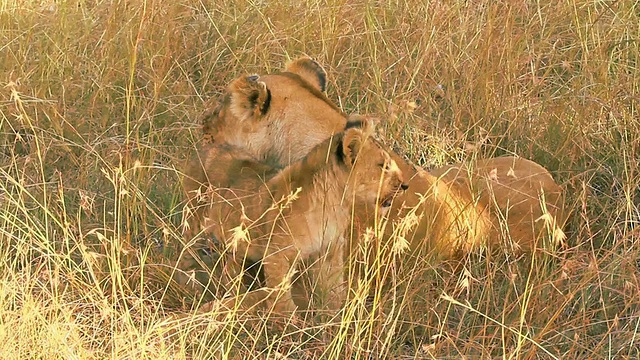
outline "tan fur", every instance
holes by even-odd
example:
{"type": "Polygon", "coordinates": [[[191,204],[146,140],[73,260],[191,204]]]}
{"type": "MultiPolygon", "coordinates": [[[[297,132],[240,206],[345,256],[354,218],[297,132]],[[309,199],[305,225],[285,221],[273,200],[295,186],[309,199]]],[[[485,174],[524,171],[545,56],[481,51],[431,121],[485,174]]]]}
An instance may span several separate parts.
{"type": "Polygon", "coordinates": [[[281,312],[293,311],[296,307],[290,289],[290,279],[298,261],[329,254],[319,279],[321,290],[333,292],[331,307],[337,309],[345,295],[342,286],[343,253],[344,235],[350,223],[349,215],[354,201],[359,201],[373,207],[389,206],[391,198],[404,189],[401,172],[388,153],[366,134],[366,129],[352,128],[336,135],[317,146],[303,159],[290,165],[265,183],[255,170],[264,166],[237,157],[233,148],[212,148],[218,165],[222,165],[232,169],[236,176],[227,179],[225,186],[216,188],[208,205],[207,215],[203,220],[206,228],[204,233],[211,233],[220,241],[232,249],[241,264],[246,258],[253,262],[262,261],[267,289],[283,288],[284,292],[274,296],[275,310],[281,312]],[[255,186],[251,192],[245,192],[251,182],[255,186]],[[245,168],[250,169],[243,174],[245,168]]]}
{"type": "MultiPolygon", "coordinates": [[[[515,157],[506,157],[478,160],[467,165],[457,164],[427,172],[409,165],[396,154],[390,153],[409,181],[409,190],[398,197],[389,213],[391,224],[397,229],[398,222],[413,208],[420,222],[406,237],[411,240],[412,250],[428,248],[435,256],[447,258],[479,246],[501,243],[506,239],[522,250],[531,250],[541,246],[539,240],[543,234],[559,240],[562,236],[562,226],[566,218],[562,204],[562,190],[555,182],[547,170],[532,161],[515,157]]],[[[345,127],[348,118],[322,93],[320,85],[327,74],[307,58],[292,62],[283,73],[262,76],[254,82],[265,84],[260,89],[269,93],[269,104],[261,104],[246,100],[241,109],[260,107],[260,112],[250,111],[253,117],[239,116],[239,111],[231,111],[230,98],[241,99],[235,95],[240,85],[250,81],[244,76],[232,83],[225,98],[214,111],[205,112],[204,123],[205,135],[215,143],[227,143],[244,150],[254,158],[276,166],[284,166],[302,158],[315,146],[345,127]]],[[[360,232],[373,224],[372,210],[358,204],[356,213],[360,232]]],[[[387,237],[395,230],[393,226],[387,226],[387,237]]]]}

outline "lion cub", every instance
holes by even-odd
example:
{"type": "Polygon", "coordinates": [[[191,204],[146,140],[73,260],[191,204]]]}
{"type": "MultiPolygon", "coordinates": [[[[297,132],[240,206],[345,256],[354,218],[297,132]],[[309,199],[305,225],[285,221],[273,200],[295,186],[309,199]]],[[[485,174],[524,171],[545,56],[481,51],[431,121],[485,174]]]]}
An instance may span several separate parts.
{"type": "MultiPolygon", "coordinates": [[[[403,174],[391,157],[371,135],[373,123],[368,121],[348,123],[347,129],[318,145],[304,158],[288,166],[265,182],[254,176],[258,188],[251,194],[241,193],[232,188],[219,188],[216,192],[217,201],[212,201],[204,220],[205,232],[213,234],[217,239],[231,248],[239,261],[262,262],[267,289],[282,288],[283,293],[270,293],[267,300],[277,312],[288,312],[296,309],[290,290],[292,273],[298,261],[326,256],[317,281],[320,289],[334,292],[330,306],[335,309],[341,304],[344,294],[342,280],[344,235],[351,221],[352,205],[356,202],[379,207],[381,212],[390,206],[394,196],[407,188],[403,181],[403,174]]],[[[255,167],[242,158],[244,166],[255,167]]],[[[233,157],[233,153],[227,152],[226,158],[233,157]]],[[[225,158],[224,154],[218,154],[218,158],[225,158]]]]}

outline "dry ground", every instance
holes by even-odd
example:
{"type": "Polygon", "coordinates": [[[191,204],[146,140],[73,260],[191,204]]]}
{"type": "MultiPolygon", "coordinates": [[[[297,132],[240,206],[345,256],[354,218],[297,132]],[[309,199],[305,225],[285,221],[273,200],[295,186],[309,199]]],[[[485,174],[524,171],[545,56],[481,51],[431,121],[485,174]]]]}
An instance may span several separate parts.
{"type": "Polygon", "coordinates": [[[0,12],[0,359],[275,359],[452,358],[635,359],[640,357],[640,252],[638,224],[640,220],[640,5],[633,1],[363,1],[61,0],[2,0],[0,12]],[[283,332],[269,322],[247,323],[232,315],[220,323],[191,309],[202,299],[163,278],[158,268],[180,248],[180,225],[184,202],[179,183],[180,169],[200,137],[197,117],[207,99],[218,96],[230,80],[243,73],[264,73],[280,69],[286,61],[304,54],[314,57],[330,72],[329,96],[348,112],[373,113],[387,118],[383,132],[397,150],[425,168],[487,155],[516,154],[542,163],[567,190],[573,215],[568,224],[568,247],[538,257],[472,254],[455,273],[447,264],[420,263],[366,306],[355,296],[342,319],[291,325],[283,332]]]}

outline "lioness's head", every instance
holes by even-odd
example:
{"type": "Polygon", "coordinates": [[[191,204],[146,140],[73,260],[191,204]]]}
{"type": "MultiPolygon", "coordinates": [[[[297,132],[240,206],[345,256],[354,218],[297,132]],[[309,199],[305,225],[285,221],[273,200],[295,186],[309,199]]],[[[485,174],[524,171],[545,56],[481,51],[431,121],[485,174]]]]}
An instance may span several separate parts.
{"type": "Polygon", "coordinates": [[[266,161],[275,166],[285,166],[302,158],[314,147],[332,135],[343,130],[346,123],[346,116],[325,96],[326,72],[318,63],[308,58],[301,58],[290,63],[283,72],[263,76],[253,75],[244,75],[231,82],[224,95],[215,107],[207,110],[202,117],[204,135],[209,141],[226,143],[245,150],[257,160],[266,161]]]}
{"type": "Polygon", "coordinates": [[[372,137],[374,123],[369,119],[363,120],[359,119],[355,121],[348,121],[342,140],[342,143],[338,145],[338,156],[351,170],[347,189],[351,189],[356,201],[368,205],[376,205],[386,209],[390,206],[395,196],[409,187],[404,181],[403,173],[391,156],[376,139],[372,137]]]}

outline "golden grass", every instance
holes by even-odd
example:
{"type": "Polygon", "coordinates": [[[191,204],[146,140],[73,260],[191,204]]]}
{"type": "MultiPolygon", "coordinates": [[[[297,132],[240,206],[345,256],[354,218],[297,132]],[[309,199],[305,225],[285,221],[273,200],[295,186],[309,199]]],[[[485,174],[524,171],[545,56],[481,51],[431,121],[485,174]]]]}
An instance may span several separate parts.
{"type": "Polygon", "coordinates": [[[227,2],[198,0],[4,0],[0,8],[0,359],[125,359],[392,358],[640,358],[640,257],[638,223],[640,219],[640,103],[640,8],[632,1],[470,1],[273,1],[227,2]],[[179,184],[180,168],[200,137],[195,120],[207,98],[218,96],[230,80],[242,73],[264,73],[280,69],[283,63],[304,53],[316,58],[330,73],[329,96],[348,112],[374,113],[388,117],[384,132],[398,150],[421,165],[435,166],[472,157],[515,153],[544,164],[567,189],[573,214],[568,227],[570,248],[547,257],[471,254],[460,272],[424,262],[404,271],[394,286],[378,291],[370,304],[364,304],[364,287],[357,288],[342,320],[275,326],[269,322],[249,322],[237,313],[221,323],[191,307],[205,300],[167,281],[166,271],[157,271],[178,255],[183,198],[179,184]]]}

